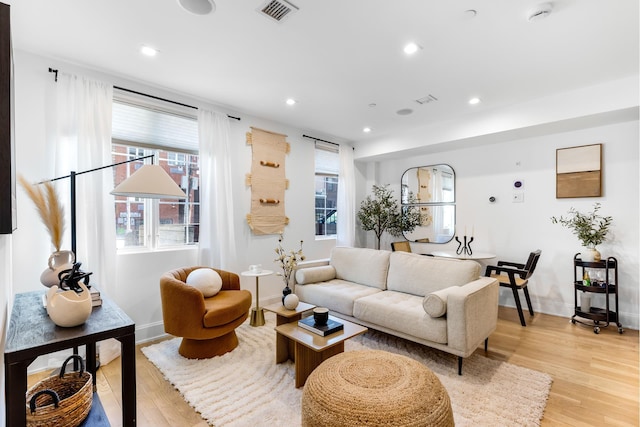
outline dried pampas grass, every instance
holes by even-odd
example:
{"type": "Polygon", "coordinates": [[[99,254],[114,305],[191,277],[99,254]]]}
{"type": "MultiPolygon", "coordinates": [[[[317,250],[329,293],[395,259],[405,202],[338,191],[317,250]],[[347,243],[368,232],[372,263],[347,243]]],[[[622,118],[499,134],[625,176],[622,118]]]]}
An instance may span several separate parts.
{"type": "Polygon", "coordinates": [[[50,235],[52,245],[59,251],[62,243],[62,235],[64,231],[64,210],[61,204],[54,186],[51,182],[44,182],[42,187],[38,184],[31,184],[21,175],[19,175],[19,182],[27,194],[34,203],[43,223],[47,229],[50,235]]]}

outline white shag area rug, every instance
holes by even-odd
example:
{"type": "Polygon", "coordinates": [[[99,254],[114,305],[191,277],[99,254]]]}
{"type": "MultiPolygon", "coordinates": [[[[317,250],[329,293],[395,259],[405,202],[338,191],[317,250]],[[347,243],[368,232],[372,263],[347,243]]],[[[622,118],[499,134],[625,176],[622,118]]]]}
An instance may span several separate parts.
{"type": "MultiPolygon", "coordinates": [[[[144,354],[180,392],[188,403],[212,426],[258,426],[283,427],[300,425],[302,388],[297,390],[294,385],[294,363],[275,364],[275,314],[265,313],[267,324],[261,327],[250,327],[247,321],[237,329],[239,345],[235,350],[222,356],[203,360],[189,360],[177,354],[181,338],[175,338],[142,348],[144,354]]],[[[437,375],[450,396],[456,426],[538,426],[543,414],[552,381],[548,374],[489,359],[476,353],[463,361],[463,376],[457,376],[457,357],[379,332],[371,330],[364,335],[345,341],[345,351],[377,349],[405,355],[421,362],[437,375]]]]}

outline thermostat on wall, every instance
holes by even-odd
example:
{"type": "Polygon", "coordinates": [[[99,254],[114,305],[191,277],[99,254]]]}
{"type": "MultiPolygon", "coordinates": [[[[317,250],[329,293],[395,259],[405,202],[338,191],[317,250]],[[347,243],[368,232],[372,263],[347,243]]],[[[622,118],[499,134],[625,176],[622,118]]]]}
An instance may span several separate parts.
{"type": "Polygon", "coordinates": [[[516,190],[522,190],[524,186],[524,181],[522,180],[514,180],[513,184],[513,188],[516,190]]]}

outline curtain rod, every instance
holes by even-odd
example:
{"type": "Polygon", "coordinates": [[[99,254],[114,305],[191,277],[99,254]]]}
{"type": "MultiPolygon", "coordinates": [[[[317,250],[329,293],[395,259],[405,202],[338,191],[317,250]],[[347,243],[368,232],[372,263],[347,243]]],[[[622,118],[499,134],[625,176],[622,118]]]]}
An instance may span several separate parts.
{"type": "MultiPolygon", "coordinates": [[[[114,86],[114,90],[115,89],[135,94],[166,102],[185,107],[198,110],[198,107],[193,106],[175,101],[160,97],[133,90],[117,86],[114,86]]],[[[53,68],[49,67],[48,71],[54,74],[56,83],[58,79],[58,70],[53,68]]],[[[227,114],[227,117],[236,120],[240,121],[242,119],[239,117],[232,116],[227,114]]]]}
{"type": "Polygon", "coordinates": [[[340,144],[333,142],[310,136],[303,134],[302,136],[305,138],[311,139],[315,141],[319,141],[334,145],[339,146],[340,146],[340,144]]]}

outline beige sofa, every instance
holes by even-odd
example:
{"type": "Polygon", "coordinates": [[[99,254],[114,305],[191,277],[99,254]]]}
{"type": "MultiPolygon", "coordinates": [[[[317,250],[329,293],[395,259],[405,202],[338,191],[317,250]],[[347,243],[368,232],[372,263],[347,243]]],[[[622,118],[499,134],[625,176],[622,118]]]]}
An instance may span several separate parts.
{"type": "Polygon", "coordinates": [[[498,310],[499,286],[497,280],[487,277],[480,277],[481,267],[476,261],[439,258],[404,252],[393,252],[363,248],[337,247],[332,250],[329,260],[301,263],[295,275],[296,283],[295,292],[301,301],[328,308],[335,316],[444,351],[458,356],[458,372],[461,376],[463,358],[470,356],[484,340],[486,349],[488,337],[496,329],[498,310]]]}

